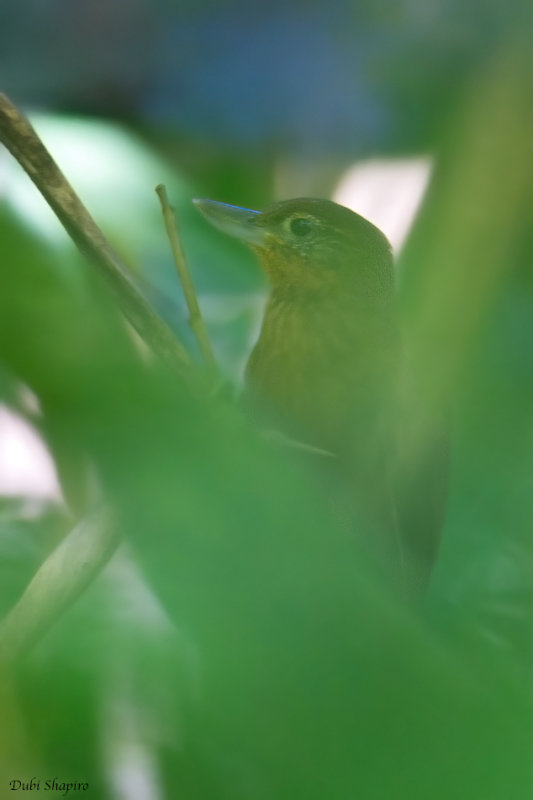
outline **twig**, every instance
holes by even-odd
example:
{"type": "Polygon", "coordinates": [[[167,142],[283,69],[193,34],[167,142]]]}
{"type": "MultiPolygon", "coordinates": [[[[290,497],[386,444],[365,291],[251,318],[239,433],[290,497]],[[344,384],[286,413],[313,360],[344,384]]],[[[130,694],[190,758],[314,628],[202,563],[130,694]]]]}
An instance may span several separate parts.
{"type": "Polygon", "coordinates": [[[287,448],[314,456],[331,459],[336,459],[337,457],[334,453],[288,437],[276,430],[270,429],[266,429],[261,431],[262,438],[272,444],[287,448]]]}
{"type": "Polygon", "coordinates": [[[166,231],[189,311],[189,324],[198,343],[202,357],[207,366],[213,369],[216,365],[208,335],[197,299],[191,275],[188,268],[178,232],[177,224],[174,209],[169,203],[166,189],[163,184],[159,184],[155,190],[160,200],[166,231]]]}
{"type": "Polygon", "coordinates": [[[48,203],[78,248],[100,272],[110,287],[124,315],[141,337],[157,355],[183,377],[188,377],[189,355],[168,327],[138,290],[128,269],[114,251],[54,161],[28,120],[11,102],[5,95],[0,94],[0,140],[24,169],[48,203]]]}
{"type": "Polygon", "coordinates": [[[42,564],[20,599],[0,624],[0,663],[12,662],[21,656],[37,642],[88,586],[109,560],[120,542],[120,537],[109,511],[99,511],[77,525],[42,564]]]}

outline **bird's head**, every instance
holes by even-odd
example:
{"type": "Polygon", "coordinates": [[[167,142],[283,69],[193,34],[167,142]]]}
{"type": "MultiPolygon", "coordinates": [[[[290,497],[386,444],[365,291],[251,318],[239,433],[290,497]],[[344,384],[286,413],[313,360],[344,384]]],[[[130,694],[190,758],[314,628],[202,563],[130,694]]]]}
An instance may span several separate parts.
{"type": "Polygon", "coordinates": [[[252,210],[207,199],[197,199],[192,201],[210,223],[220,230],[245,242],[255,251],[274,289],[290,287],[299,292],[341,291],[366,296],[387,296],[392,293],[393,285],[392,258],[390,244],[378,228],[356,213],[329,200],[309,198],[300,198],[274,203],[263,211],[252,210]]]}

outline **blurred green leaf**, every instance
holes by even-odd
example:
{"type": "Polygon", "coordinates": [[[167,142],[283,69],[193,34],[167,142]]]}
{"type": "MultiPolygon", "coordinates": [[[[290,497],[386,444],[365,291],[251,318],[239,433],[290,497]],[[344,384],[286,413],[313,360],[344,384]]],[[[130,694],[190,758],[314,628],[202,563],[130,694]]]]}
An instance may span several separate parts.
{"type": "Polygon", "coordinates": [[[449,406],[454,419],[452,485],[441,560],[425,607],[407,608],[381,583],[355,539],[336,519],[321,479],[301,457],[264,441],[230,401],[195,394],[160,366],[141,355],[104,289],[75,258],[82,280],[74,283],[57,270],[52,254],[3,216],[1,234],[3,267],[0,271],[0,355],[10,373],[33,391],[41,403],[43,431],[79,514],[90,506],[86,467],[117,515],[129,547],[56,625],[6,685],[6,726],[28,730],[27,738],[13,737],[14,762],[33,774],[63,771],[77,780],[88,780],[96,797],[114,797],[119,745],[136,744],[146,754],[162,796],[200,798],[371,798],[522,800],[531,790],[530,598],[532,433],[530,185],[525,119],[531,108],[528,62],[514,47],[473,85],[455,121],[431,191],[404,256],[402,302],[423,390],[440,413],[449,406]]]}

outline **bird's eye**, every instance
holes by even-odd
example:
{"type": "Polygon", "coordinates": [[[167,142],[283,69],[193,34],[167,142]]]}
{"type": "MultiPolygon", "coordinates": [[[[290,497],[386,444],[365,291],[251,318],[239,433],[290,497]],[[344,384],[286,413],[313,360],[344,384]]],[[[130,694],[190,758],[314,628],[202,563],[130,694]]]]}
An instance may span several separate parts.
{"type": "Polygon", "coordinates": [[[312,225],[312,220],[305,218],[293,218],[290,223],[290,227],[291,233],[299,237],[307,235],[311,231],[312,225]]]}

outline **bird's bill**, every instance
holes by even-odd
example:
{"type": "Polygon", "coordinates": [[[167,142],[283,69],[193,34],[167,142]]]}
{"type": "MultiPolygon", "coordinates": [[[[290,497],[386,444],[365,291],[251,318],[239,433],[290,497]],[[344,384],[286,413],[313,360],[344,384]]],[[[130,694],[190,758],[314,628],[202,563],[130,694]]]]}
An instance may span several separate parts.
{"type": "Polygon", "coordinates": [[[262,212],[244,208],[208,199],[193,199],[193,203],[210,223],[216,228],[222,232],[254,246],[260,247],[265,245],[265,229],[257,224],[262,216],[262,212]]]}

